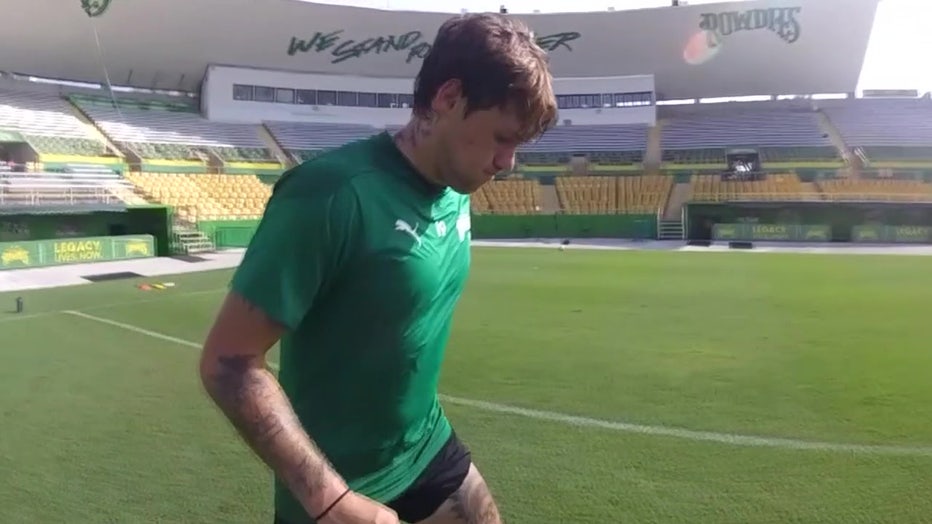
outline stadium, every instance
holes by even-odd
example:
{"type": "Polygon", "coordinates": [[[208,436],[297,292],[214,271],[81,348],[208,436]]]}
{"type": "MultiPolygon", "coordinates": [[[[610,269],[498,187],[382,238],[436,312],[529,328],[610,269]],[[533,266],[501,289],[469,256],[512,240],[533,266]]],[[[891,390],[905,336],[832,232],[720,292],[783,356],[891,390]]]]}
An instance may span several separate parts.
{"type": "MultiPolygon", "coordinates": [[[[580,13],[511,13],[533,27],[538,43],[549,53],[560,112],[558,126],[519,150],[514,172],[502,173],[472,197],[473,270],[450,341],[441,389],[445,409],[490,483],[507,523],[617,523],[928,522],[932,513],[932,398],[927,256],[932,248],[932,98],[914,87],[856,92],[881,0],[754,0],[580,13]]],[[[0,58],[0,335],[5,351],[0,376],[0,522],[271,522],[271,476],[205,396],[196,372],[198,350],[281,172],[342,144],[403,126],[410,115],[413,79],[437,29],[451,14],[339,6],[292,0],[31,0],[6,11],[0,58]]]]}

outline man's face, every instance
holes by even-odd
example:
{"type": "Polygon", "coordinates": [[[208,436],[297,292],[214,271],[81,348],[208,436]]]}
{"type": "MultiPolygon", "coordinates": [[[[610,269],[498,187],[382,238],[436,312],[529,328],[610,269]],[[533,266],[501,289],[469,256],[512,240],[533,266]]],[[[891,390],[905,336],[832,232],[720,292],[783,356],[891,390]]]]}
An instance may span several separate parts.
{"type": "Polygon", "coordinates": [[[498,173],[511,170],[514,166],[516,149],[520,144],[519,135],[521,122],[509,111],[494,109],[474,111],[464,118],[466,103],[465,98],[459,98],[449,112],[440,113],[433,129],[438,133],[439,154],[442,175],[445,183],[458,192],[468,194],[475,192],[498,173]]]}

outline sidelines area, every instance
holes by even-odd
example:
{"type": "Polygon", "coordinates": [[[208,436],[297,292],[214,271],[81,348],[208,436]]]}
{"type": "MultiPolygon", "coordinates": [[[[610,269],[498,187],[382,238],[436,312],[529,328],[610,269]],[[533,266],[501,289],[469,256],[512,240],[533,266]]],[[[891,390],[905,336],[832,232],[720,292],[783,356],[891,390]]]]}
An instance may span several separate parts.
{"type": "MultiPolygon", "coordinates": [[[[932,446],[869,445],[811,441],[786,438],[767,437],[691,430],[672,427],[626,423],[525,408],[509,405],[444,395],[440,395],[441,400],[448,403],[494,413],[559,423],[567,425],[654,436],[662,436],[702,442],[708,442],[747,447],[766,447],[793,450],[804,450],[869,455],[882,455],[932,457],[932,446]]],[[[201,349],[201,344],[129,324],[75,310],[66,310],[62,313],[195,349],[201,349]]],[[[269,363],[269,368],[277,371],[278,363],[269,363]]]]}

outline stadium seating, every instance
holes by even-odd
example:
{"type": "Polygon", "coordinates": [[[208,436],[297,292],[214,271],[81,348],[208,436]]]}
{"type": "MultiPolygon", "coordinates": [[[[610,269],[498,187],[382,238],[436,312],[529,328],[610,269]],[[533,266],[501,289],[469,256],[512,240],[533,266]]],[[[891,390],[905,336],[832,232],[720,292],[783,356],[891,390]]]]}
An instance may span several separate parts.
{"type": "Polygon", "coordinates": [[[932,160],[932,100],[925,98],[916,99],[864,99],[840,101],[824,101],[822,110],[836,127],[847,145],[852,148],[861,148],[870,160],[932,160]]]}
{"type": "Polygon", "coordinates": [[[834,159],[839,156],[830,139],[822,130],[817,113],[806,107],[790,104],[780,108],[763,108],[759,105],[746,107],[742,104],[729,104],[727,109],[715,106],[693,107],[686,109],[666,108],[664,112],[669,116],[662,123],[661,133],[662,161],[680,164],[719,164],[725,162],[725,148],[753,147],[759,150],[763,161],[802,161],[834,159]]]}
{"type": "Polygon", "coordinates": [[[619,177],[601,176],[559,177],[555,179],[557,194],[564,212],[571,214],[655,213],[664,206],[673,184],[673,177],[661,176],[623,176],[619,177]]]}
{"type": "Polygon", "coordinates": [[[377,133],[382,130],[373,126],[354,124],[313,123],[285,122],[270,121],[264,124],[278,142],[281,147],[297,161],[301,161],[310,158],[316,153],[337,147],[351,141],[367,137],[377,133]]]}
{"type": "Polygon", "coordinates": [[[541,208],[542,198],[540,184],[535,180],[516,179],[518,180],[493,180],[484,186],[472,196],[472,210],[478,213],[516,214],[531,214],[539,212],[541,208]]]}
{"type": "Polygon", "coordinates": [[[217,122],[204,119],[194,107],[179,103],[170,103],[153,100],[119,99],[117,107],[109,100],[75,96],[71,99],[115,142],[133,151],[141,158],[153,158],[171,160],[203,159],[202,155],[209,150],[225,161],[246,162],[264,162],[275,161],[263,142],[255,125],[217,122]]]}
{"type": "Polygon", "coordinates": [[[549,130],[540,139],[522,146],[519,150],[519,162],[526,164],[552,164],[568,162],[570,156],[574,154],[586,154],[595,162],[614,164],[635,164],[642,161],[647,142],[647,125],[562,125],[549,130]]]}
{"type": "Polygon", "coordinates": [[[564,212],[571,214],[612,213],[617,210],[617,178],[607,176],[582,176],[580,177],[559,177],[555,179],[556,189],[559,201],[564,212]]]}
{"type": "Polygon", "coordinates": [[[617,178],[618,190],[618,209],[619,213],[638,214],[648,214],[655,213],[665,205],[674,181],[673,177],[662,175],[657,176],[625,176],[617,178]]]}
{"type": "Polygon", "coordinates": [[[57,95],[40,92],[1,89],[0,94],[0,130],[17,132],[40,153],[80,156],[103,156],[108,154],[106,145],[95,137],[88,125],[78,119],[72,111],[67,102],[57,95]]]}
{"type": "MultiPolygon", "coordinates": [[[[40,174],[8,173],[12,168],[0,164],[0,198],[9,205],[55,204],[124,205],[154,201],[178,207],[178,216],[192,221],[260,217],[271,188],[254,175],[214,175],[133,173],[124,178],[112,171],[56,173],[48,171],[69,169],[70,160],[60,160],[40,174]]],[[[807,103],[700,105],[660,108],[662,162],[698,165],[722,165],[726,148],[755,147],[764,163],[838,159],[836,148],[821,127],[820,117],[807,103]]],[[[120,97],[116,106],[110,98],[72,94],[68,97],[116,143],[145,159],[207,161],[210,155],[246,172],[266,173],[248,166],[275,160],[262,138],[262,126],[209,121],[186,99],[120,97]]],[[[850,146],[861,148],[871,159],[932,160],[932,100],[825,100],[820,107],[850,146]]],[[[847,199],[905,201],[932,200],[932,183],[892,179],[803,181],[789,172],[759,180],[727,181],[716,175],[692,175],[691,199],[708,201],[745,200],[847,199]]],[[[0,130],[21,134],[39,153],[78,156],[106,156],[108,152],[98,133],[76,116],[68,101],[53,93],[0,88],[0,130]]],[[[564,164],[577,154],[584,154],[595,164],[624,166],[639,171],[647,149],[648,129],[645,125],[570,125],[559,125],[534,142],[519,147],[519,162],[531,166],[564,164]]],[[[554,179],[558,205],[565,213],[652,213],[664,207],[675,179],[667,176],[562,176],[554,179]]],[[[263,124],[279,144],[296,161],[385,130],[396,131],[399,126],[268,121],[263,124]]],[[[475,213],[537,214],[542,208],[542,186],[535,180],[511,179],[494,181],[472,196],[475,213]]]]}
{"type": "Polygon", "coordinates": [[[831,200],[882,201],[913,201],[932,202],[932,184],[915,180],[880,179],[836,179],[816,182],[819,188],[825,195],[825,199],[831,200]]]}
{"type": "Polygon", "coordinates": [[[62,207],[91,208],[125,207],[125,205],[136,205],[148,203],[137,194],[133,185],[117,173],[93,173],[9,172],[0,173],[0,206],[10,209],[30,208],[45,209],[62,207]]]}
{"type": "Polygon", "coordinates": [[[810,183],[803,183],[796,174],[788,173],[784,174],[768,174],[763,180],[723,180],[720,175],[693,175],[691,179],[692,199],[698,201],[727,201],[744,200],[767,201],[810,200],[820,200],[817,187],[810,183]]]}
{"type": "Polygon", "coordinates": [[[127,174],[127,178],[135,184],[154,201],[175,207],[179,218],[192,223],[203,220],[252,219],[260,218],[266,202],[271,194],[271,186],[263,183],[254,175],[173,174],[143,172],[127,174]]]}

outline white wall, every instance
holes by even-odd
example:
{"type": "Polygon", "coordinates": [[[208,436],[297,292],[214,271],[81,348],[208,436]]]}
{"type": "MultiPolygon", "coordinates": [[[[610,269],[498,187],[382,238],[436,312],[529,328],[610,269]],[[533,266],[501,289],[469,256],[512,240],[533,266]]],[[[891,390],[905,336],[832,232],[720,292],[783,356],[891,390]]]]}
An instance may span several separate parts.
{"type": "MultiPolygon", "coordinates": [[[[412,93],[413,79],[379,78],[310,74],[219,66],[210,66],[202,86],[201,108],[205,117],[212,120],[232,122],[257,123],[264,121],[303,121],[370,124],[379,126],[404,124],[411,114],[408,108],[382,108],[302,105],[233,100],[233,84],[257,85],[281,88],[392,93],[412,93]]],[[[651,74],[630,77],[602,78],[560,78],[554,80],[554,91],[559,94],[642,92],[654,92],[654,79],[651,74]]],[[[564,109],[560,111],[560,120],[572,120],[574,124],[644,123],[654,125],[656,111],[654,105],[629,108],[564,109]]]]}

